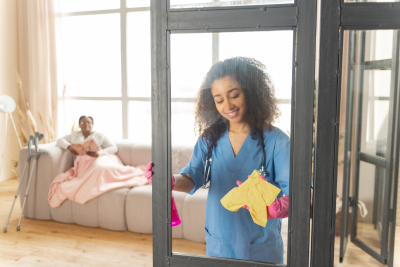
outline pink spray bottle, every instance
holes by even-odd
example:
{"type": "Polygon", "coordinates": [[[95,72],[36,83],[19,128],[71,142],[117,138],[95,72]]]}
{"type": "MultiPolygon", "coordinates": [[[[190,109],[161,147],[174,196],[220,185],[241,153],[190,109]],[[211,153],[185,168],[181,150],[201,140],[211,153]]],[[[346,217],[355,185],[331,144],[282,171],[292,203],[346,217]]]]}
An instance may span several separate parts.
{"type": "MultiPolygon", "coordinates": [[[[177,226],[181,224],[181,221],[179,217],[178,211],[176,207],[176,206],[172,192],[171,193],[171,225],[172,227],[177,226]]],[[[175,179],[173,175],[171,175],[172,191],[175,185],[175,179]]]]}
{"type": "MultiPolygon", "coordinates": [[[[171,223],[172,227],[180,225],[181,223],[174,199],[174,198],[171,191],[171,223]]],[[[152,184],[152,175],[155,173],[152,171],[152,167],[155,165],[151,162],[147,164],[146,171],[146,177],[150,184],[152,184]]],[[[171,177],[171,187],[172,191],[175,185],[175,179],[172,174],[171,177]]]]}
{"type": "Polygon", "coordinates": [[[181,224],[181,221],[179,217],[178,210],[177,210],[173,195],[171,193],[171,223],[172,227],[177,226],[181,224]]]}

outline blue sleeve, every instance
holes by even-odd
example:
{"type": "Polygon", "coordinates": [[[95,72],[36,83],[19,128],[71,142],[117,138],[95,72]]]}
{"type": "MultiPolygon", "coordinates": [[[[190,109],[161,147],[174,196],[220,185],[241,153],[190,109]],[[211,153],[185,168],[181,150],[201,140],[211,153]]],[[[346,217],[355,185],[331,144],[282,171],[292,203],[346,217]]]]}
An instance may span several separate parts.
{"type": "Polygon", "coordinates": [[[204,167],[207,151],[208,151],[206,142],[205,141],[203,137],[199,138],[195,146],[191,157],[189,162],[183,169],[179,171],[179,174],[182,175],[186,174],[190,176],[193,181],[195,185],[195,187],[188,193],[192,195],[193,195],[195,191],[197,191],[203,184],[203,179],[204,167]]]}
{"type": "Polygon", "coordinates": [[[274,150],[274,163],[275,177],[275,181],[279,186],[282,191],[285,195],[289,195],[289,185],[290,163],[290,138],[286,134],[279,130],[275,143],[274,150]]]}

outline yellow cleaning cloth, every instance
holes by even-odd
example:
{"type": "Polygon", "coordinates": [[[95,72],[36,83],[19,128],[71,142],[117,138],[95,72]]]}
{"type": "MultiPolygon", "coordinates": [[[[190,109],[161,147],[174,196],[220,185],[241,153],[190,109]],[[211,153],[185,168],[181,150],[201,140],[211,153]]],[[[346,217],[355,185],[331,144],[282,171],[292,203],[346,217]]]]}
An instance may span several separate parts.
{"type": "Polygon", "coordinates": [[[247,205],[249,209],[251,215],[254,222],[259,225],[265,227],[267,223],[267,209],[266,207],[271,205],[278,195],[281,190],[275,186],[264,180],[260,178],[260,173],[256,170],[254,170],[249,179],[248,179],[238,187],[234,188],[225,195],[221,200],[221,204],[227,209],[231,211],[238,211],[242,206],[247,205]]]}

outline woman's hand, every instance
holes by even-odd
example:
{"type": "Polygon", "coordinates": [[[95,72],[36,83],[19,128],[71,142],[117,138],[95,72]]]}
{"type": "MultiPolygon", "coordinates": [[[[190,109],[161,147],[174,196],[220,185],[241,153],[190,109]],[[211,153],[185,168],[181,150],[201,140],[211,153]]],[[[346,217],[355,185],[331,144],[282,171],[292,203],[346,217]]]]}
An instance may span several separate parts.
{"type": "MultiPolygon", "coordinates": [[[[155,173],[152,171],[152,167],[155,165],[151,162],[147,164],[146,171],[146,177],[150,184],[152,184],[152,175],[155,173]]],[[[171,173],[171,190],[173,190],[175,186],[175,178],[171,173]]]]}
{"type": "MultiPolygon", "coordinates": [[[[274,200],[274,202],[269,206],[267,206],[267,218],[269,219],[282,218],[287,218],[288,216],[289,196],[285,196],[274,200]]],[[[241,181],[237,181],[237,185],[239,186],[243,183],[241,181]]],[[[249,210],[248,206],[244,205],[242,208],[249,210]]],[[[260,178],[266,181],[265,176],[264,178],[261,174],[260,178]]],[[[250,175],[247,177],[250,178],[250,175]]]]}
{"type": "Polygon", "coordinates": [[[79,153],[73,149],[71,145],[70,144],[67,148],[71,153],[75,155],[79,155],[79,153]]]}
{"type": "Polygon", "coordinates": [[[150,185],[151,183],[152,185],[152,175],[155,173],[152,171],[152,167],[155,165],[151,162],[147,164],[146,169],[146,177],[150,185]]]}
{"type": "Polygon", "coordinates": [[[87,151],[86,154],[87,155],[93,157],[98,157],[99,156],[98,152],[91,151],[87,151]]]}

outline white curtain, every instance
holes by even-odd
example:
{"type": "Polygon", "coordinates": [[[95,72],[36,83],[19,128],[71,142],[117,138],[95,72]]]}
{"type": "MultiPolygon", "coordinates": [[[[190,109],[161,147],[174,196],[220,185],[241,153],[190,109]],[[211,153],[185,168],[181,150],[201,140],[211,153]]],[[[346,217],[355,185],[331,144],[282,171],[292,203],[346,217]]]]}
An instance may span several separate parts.
{"type": "MultiPolygon", "coordinates": [[[[26,101],[29,102],[30,109],[36,122],[38,131],[45,134],[45,140],[50,141],[49,139],[52,135],[57,136],[57,105],[58,101],[57,92],[57,73],[56,50],[56,22],[57,14],[55,8],[55,0],[18,0],[18,20],[19,42],[19,72],[22,83],[22,91],[26,101]],[[55,131],[51,134],[50,127],[55,131]]],[[[19,104],[23,112],[26,112],[22,96],[20,96],[19,104]]]]}

